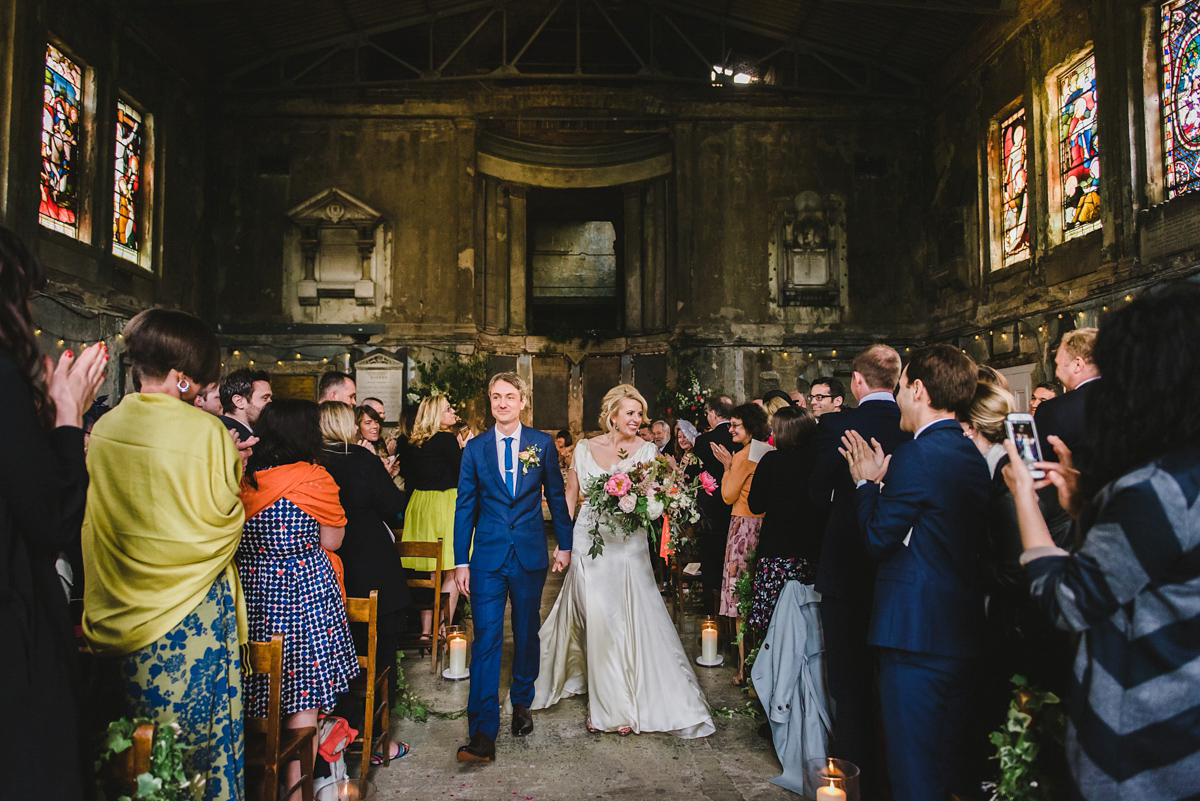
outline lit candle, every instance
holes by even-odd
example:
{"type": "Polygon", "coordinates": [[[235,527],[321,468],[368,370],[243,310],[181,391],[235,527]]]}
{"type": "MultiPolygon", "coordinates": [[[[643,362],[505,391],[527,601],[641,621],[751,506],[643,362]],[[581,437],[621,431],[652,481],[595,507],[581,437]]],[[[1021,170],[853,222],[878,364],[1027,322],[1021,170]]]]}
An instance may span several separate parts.
{"type": "Polygon", "coordinates": [[[449,671],[452,676],[459,677],[463,675],[466,671],[466,639],[460,636],[456,636],[449,639],[449,671]]]}
{"type": "Polygon", "coordinates": [[[717,659],[718,633],[716,625],[714,621],[708,620],[703,625],[701,634],[702,642],[702,649],[701,658],[704,663],[714,663],[717,659]]]}
{"type": "Polygon", "coordinates": [[[816,801],[846,801],[847,797],[845,791],[835,786],[832,783],[828,786],[822,786],[817,788],[816,797],[816,801]]]}

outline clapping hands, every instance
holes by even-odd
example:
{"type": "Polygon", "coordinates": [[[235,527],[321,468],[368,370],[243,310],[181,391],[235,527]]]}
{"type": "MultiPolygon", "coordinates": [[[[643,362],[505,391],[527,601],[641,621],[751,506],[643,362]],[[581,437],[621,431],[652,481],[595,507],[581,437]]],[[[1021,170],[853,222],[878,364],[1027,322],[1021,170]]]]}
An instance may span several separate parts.
{"type": "Polygon", "coordinates": [[[107,347],[104,343],[97,343],[82,350],[77,357],[69,349],[61,355],[56,366],[48,355],[45,360],[46,381],[49,396],[54,401],[56,412],[56,426],[82,427],[82,415],[91,406],[97,390],[104,379],[109,358],[107,347]]]}
{"type": "Polygon", "coordinates": [[[880,482],[886,474],[890,463],[891,456],[885,454],[879,442],[873,438],[869,445],[855,430],[849,430],[842,438],[843,447],[838,449],[848,463],[852,479],[857,483],[861,481],[880,482]]]}
{"type": "Polygon", "coordinates": [[[714,443],[711,447],[712,453],[723,466],[725,470],[729,470],[732,462],[732,454],[729,449],[722,445],[714,443]]]}

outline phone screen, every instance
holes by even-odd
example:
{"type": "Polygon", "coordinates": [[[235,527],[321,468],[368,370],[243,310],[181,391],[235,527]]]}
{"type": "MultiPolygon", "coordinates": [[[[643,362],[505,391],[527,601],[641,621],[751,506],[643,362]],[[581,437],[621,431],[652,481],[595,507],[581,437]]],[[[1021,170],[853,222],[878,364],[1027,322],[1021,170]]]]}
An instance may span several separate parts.
{"type": "MultiPolygon", "coordinates": [[[[1035,462],[1043,460],[1038,439],[1033,421],[1029,419],[1017,420],[1009,418],[1007,422],[1010,436],[1022,460],[1027,465],[1031,465],[1035,462]]],[[[1037,469],[1036,473],[1043,473],[1037,469]]],[[[1039,474],[1034,477],[1041,477],[1039,474]]]]}

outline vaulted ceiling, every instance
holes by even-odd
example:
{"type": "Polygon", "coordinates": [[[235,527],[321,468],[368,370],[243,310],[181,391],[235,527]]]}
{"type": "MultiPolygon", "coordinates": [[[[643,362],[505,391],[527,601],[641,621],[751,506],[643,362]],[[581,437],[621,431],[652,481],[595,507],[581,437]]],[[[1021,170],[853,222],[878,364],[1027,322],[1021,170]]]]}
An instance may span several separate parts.
{"type": "Polygon", "coordinates": [[[138,14],[185,44],[220,88],[230,91],[283,91],[351,87],[428,85],[467,81],[580,81],[606,83],[644,82],[712,85],[715,65],[729,71],[717,81],[770,87],[756,90],[914,95],[978,26],[1016,14],[1017,0],[252,0],[143,0],[134,4],[138,14]]]}

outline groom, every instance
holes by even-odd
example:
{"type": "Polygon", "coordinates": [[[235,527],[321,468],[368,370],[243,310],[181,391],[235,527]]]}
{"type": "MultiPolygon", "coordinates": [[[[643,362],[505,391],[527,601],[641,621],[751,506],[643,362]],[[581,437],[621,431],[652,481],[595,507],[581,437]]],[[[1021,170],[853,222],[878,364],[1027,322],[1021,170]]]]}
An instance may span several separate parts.
{"type": "Polygon", "coordinates": [[[529,393],[523,378],[509,371],[491,377],[488,392],[495,427],[466,443],[460,471],[454,533],[456,580],[460,593],[470,596],[475,635],[468,706],[470,741],[456,753],[459,762],[489,762],[494,760],[499,721],[498,695],[506,601],[511,598],[514,647],[511,691],[513,736],[525,736],[533,730],[531,711],[540,653],[539,637],[541,596],[549,565],[541,508],[543,487],[554,524],[558,545],[553,570],[565,570],[571,561],[572,523],[566,506],[563,482],[553,439],[546,433],[520,425],[520,414],[527,406],[529,393]]]}

